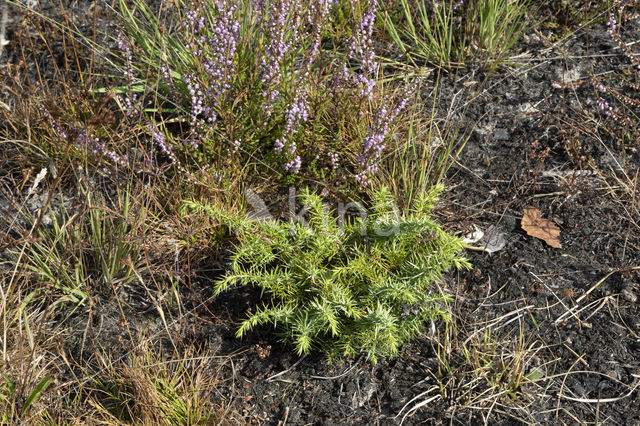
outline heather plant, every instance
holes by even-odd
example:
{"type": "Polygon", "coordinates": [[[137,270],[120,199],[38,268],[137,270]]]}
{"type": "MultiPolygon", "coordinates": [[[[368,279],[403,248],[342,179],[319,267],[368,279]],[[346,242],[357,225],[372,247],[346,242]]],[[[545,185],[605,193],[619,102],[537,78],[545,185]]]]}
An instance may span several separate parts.
{"type": "MultiPolygon", "coordinates": [[[[552,2],[550,10],[550,16],[542,24],[542,28],[549,29],[564,29],[558,37],[563,38],[574,31],[578,27],[587,26],[595,22],[606,21],[606,12],[612,9],[615,3],[613,0],[599,1],[588,1],[576,3],[566,0],[552,2]]],[[[551,40],[555,39],[552,35],[551,40]]]]}
{"type": "Polygon", "coordinates": [[[185,207],[205,212],[232,228],[237,234],[238,241],[230,260],[230,272],[216,283],[215,291],[219,293],[235,286],[255,286],[261,289],[265,302],[243,321],[236,334],[241,337],[258,325],[271,323],[278,329],[283,341],[293,345],[298,354],[306,354],[315,349],[326,352],[332,358],[365,354],[373,363],[381,356],[396,356],[400,347],[422,331],[425,321],[450,317],[444,302],[450,299],[435,286],[444,272],[452,267],[469,267],[468,262],[457,254],[464,248],[461,240],[447,233],[429,217],[434,204],[443,187],[439,185],[422,193],[405,213],[398,212],[390,192],[384,188],[374,191],[371,215],[350,220],[336,217],[322,202],[321,197],[306,190],[297,197],[307,216],[303,219],[287,222],[249,220],[238,214],[213,205],[187,202],[185,207]]]}
{"type": "Polygon", "coordinates": [[[503,62],[522,35],[525,28],[526,0],[466,0],[452,1],[420,0],[414,1],[400,0],[400,13],[386,12],[385,21],[390,37],[411,62],[415,65],[420,65],[426,62],[440,67],[451,68],[476,63],[487,69],[491,69],[503,62]]]}
{"type": "Polygon", "coordinates": [[[53,156],[62,161],[66,160],[70,153],[76,152],[80,155],[73,155],[72,158],[86,158],[88,154],[99,162],[126,168],[129,164],[129,159],[126,153],[122,153],[113,149],[98,137],[89,125],[73,118],[62,121],[55,118],[46,106],[41,105],[40,109],[45,125],[49,131],[51,141],[51,154],[64,150],[64,156],[56,155],[53,156]]]}
{"type": "MultiPolygon", "coordinates": [[[[331,10],[328,25],[324,28],[323,39],[329,42],[342,43],[353,35],[353,31],[367,9],[370,3],[366,1],[334,0],[331,10]]],[[[384,37],[385,28],[383,19],[379,19],[380,15],[379,13],[374,22],[374,32],[384,37]]],[[[379,11],[384,11],[393,6],[393,2],[378,2],[379,11]]]]}
{"type": "MultiPolygon", "coordinates": [[[[616,124],[621,126],[624,130],[623,137],[629,140],[633,140],[637,145],[639,141],[638,128],[640,124],[640,90],[640,56],[634,53],[630,46],[620,35],[618,31],[618,25],[613,13],[611,13],[607,25],[609,34],[618,47],[631,62],[629,68],[627,75],[623,73],[616,73],[615,77],[622,79],[626,88],[625,92],[632,96],[626,95],[615,89],[612,85],[608,85],[597,78],[592,78],[592,84],[598,95],[597,105],[602,112],[616,124]],[[612,107],[609,103],[606,98],[614,100],[619,104],[617,108],[612,107]]],[[[621,11],[625,6],[621,6],[621,11]]]]}
{"type": "MultiPolygon", "coordinates": [[[[370,175],[376,172],[379,153],[384,147],[395,119],[407,102],[402,100],[392,105],[383,103],[383,87],[375,82],[379,67],[374,53],[372,37],[378,7],[376,0],[361,2],[354,27],[343,51],[323,49],[323,38],[331,25],[333,0],[280,0],[268,2],[238,0],[229,2],[210,1],[190,4],[177,1],[175,31],[163,30],[163,24],[151,11],[145,2],[135,1],[135,11],[124,1],[119,2],[127,32],[119,37],[121,66],[127,79],[125,86],[120,87],[120,105],[127,114],[139,118],[145,112],[162,113],[163,118],[188,124],[189,134],[176,139],[165,134],[166,151],[187,153],[201,163],[213,165],[228,161],[254,162],[289,175],[296,175],[303,169],[312,173],[329,164],[332,171],[350,174],[361,185],[368,185],[370,175]],[[152,91],[158,103],[144,101],[152,91]]],[[[149,132],[157,139],[156,127],[149,132]]]]}
{"type": "MultiPolygon", "coordinates": [[[[552,86],[557,89],[576,89],[582,86],[591,86],[596,97],[592,103],[603,116],[601,127],[613,136],[618,149],[624,149],[628,144],[637,147],[640,143],[640,135],[638,131],[640,127],[640,56],[633,51],[629,43],[625,41],[619,32],[619,26],[614,14],[610,13],[606,24],[608,33],[617,46],[630,62],[625,69],[599,76],[594,76],[570,83],[565,83],[553,81],[552,86]]],[[[620,13],[628,2],[624,2],[620,7],[620,13]]]]}

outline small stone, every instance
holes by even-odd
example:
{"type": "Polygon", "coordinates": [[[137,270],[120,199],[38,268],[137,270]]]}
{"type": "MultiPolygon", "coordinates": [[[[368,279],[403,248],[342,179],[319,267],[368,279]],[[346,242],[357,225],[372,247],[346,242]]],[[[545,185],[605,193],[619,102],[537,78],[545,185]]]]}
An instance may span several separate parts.
{"type": "Polygon", "coordinates": [[[499,141],[508,141],[510,138],[509,132],[505,129],[496,129],[493,134],[493,136],[494,140],[499,141]]]}
{"type": "Polygon", "coordinates": [[[561,82],[566,83],[576,82],[577,81],[581,79],[583,74],[579,66],[570,70],[559,70],[558,74],[561,76],[561,82]]]}
{"type": "Polygon", "coordinates": [[[519,105],[518,109],[521,114],[528,114],[536,111],[536,109],[530,102],[526,102],[520,105],[519,105]]]}
{"type": "Polygon", "coordinates": [[[621,293],[622,297],[627,301],[632,303],[636,303],[637,299],[637,295],[629,288],[628,287],[624,289],[623,289],[621,293]]]}

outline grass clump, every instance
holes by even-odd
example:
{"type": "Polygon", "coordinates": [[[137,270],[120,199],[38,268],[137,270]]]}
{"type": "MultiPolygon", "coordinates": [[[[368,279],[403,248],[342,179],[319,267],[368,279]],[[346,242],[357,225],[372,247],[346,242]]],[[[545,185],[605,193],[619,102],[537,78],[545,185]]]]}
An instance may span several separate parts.
{"type": "Polygon", "coordinates": [[[218,371],[223,367],[216,361],[217,356],[190,346],[180,352],[166,354],[160,349],[152,347],[148,344],[142,344],[136,354],[130,356],[129,360],[112,365],[110,359],[101,359],[105,366],[84,390],[90,403],[95,407],[95,414],[107,424],[199,425],[204,424],[233,425],[241,423],[223,397],[214,396],[221,382],[218,371]]]}
{"type": "Polygon", "coordinates": [[[391,38],[411,62],[415,65],[427,62],[443,68],[453,68],[476,63],[486,69],[493,69],[503,61],[523,34],[526,26],[525,16],[527,9],[527,2],[522,0],[475,0],[450,2],[430,0],[400,0],[398,10],[392,13],[387,13],[385,18],[386,26],[391,38]]]}
{"type": "MultiPolygon", "coordinates": [[[[431,99],[431,105],[424,101],[420,93],[425,89],[421,86],[417,86],[415,99],[411,101],[404,116],[404,120],[396,126],[393,136],[389,142],[388,150],[382,161],[381,173],[377,176],[376,185],[388,187],[401,208],[409,207],[419,195],[442,181],[450,167],[464,147],[469,137],[468,132],[460,130],[451,120],[438,120],[436,109],[442,105],[438,97],[438,89],[440,78],[439,72],[431,99]]],[[[455,106],[451,104],[446,114],[453,115],[455,106]]]]}
{"type": "Polygon", "coordinates": [[[0,421],[4,424],[9,424],[20,421],[20,419],[27,417],[33,404],[46,390],[52,381],[51,377],[47,376],[42,379],[31,389],[19,389],[19,384],[10,377],[3,374],[0,383],[0,407],[2,407],[2,414],[0,414],[0,421]],[[18,396],[21,391],[30,391],[25,400],[18,396]],[[21,399],[24,402],[20,403],[21,399]]]}
{"type": "Polygon", "coordinates": [[[325,352],[332,358],[366,353],[368,359],[376,363],[378,356],[392,356],[397,354],[400,346],[421,332],[424,322],[450,316],[440,304],[450,299],[432,287],[446,269],[468,267],[468,262],[458,254],[463,247],[461,240],[447,233],[428,216],[443,186],[437,186],[430,191],[422,194],[404,214],[395,209],[390,192],[383,188],[374,193],[371,215],[351,220],[344,220],[333,216],[323,204],[319,196],[306,190],[297,197],[309,219],[287,222],[265,221],[249,221],[217,207],[190,202],[185,206],[209,212],[237,230],[239,242],[231,258],[230,272],[216,284],[216,293],[234,286],[256,285],[269,300],[241,323],[236,336],[241,337],[256,326],[271,323],[278,328],[284,342],[292,344],[298,354],[306,354],[315,348],[325,352]]]}
{"type": "MultiPolygon", "coordinates": [[[[92,200],[92,190],[80,188],[85,191],[85,201],[80,210],[72,214],[63,207],[60,220],[53,214],[49,214],[50,226],[42,226],[38,231],[38,237],[27,249],[24,262],[33,282],[38,283],[37,291],[51,290],[55,293],[63,293],[57,302],[78,305],[84,304],[88,296],[87,289],[96,286],[103,290],[115,285],[123,285],[133,280],[134,274],[134,266],[132,262],[138,257],[139,247],[133,240],[133,232],[129,223],[131,219],[130,215],[131,201],[129,192],[125,191],[119,194],[117,202],[117,213],[100,206],[105,200],[92,200]]],[[[20,252],[16,248],[13,255],[20,256],[20,252]]]]}

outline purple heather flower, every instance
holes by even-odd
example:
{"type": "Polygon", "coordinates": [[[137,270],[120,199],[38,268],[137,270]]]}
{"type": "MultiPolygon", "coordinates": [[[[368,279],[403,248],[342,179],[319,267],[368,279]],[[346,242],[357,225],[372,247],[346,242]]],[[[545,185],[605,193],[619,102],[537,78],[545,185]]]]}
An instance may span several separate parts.
{"type": "Polygon", "coordinates": [[[68,139],[68,134],[53,117],[48,110],[43,104],[40,108],[41,111],[45,116],[51,127],[58,135],[61,139],[66,140],[68,139]]]}
{"type": "Polygon", "coordinates": [[[129,118],[133,118],[136,114],[140,112],[142,108],[142,100],[138,98],[138,95],[132,92],[132,87],[135,83],[135,79],[132,62],[132,55],[129,42],[125,37],[123,33],[119,31],[117,41],[118,47],[124,57],[125,63],[125,68],[123,72],[128,81],[129,87],[129,93],[124,97],[118,95],[117,97],[125,112],[129,118]]]}
{"type": "Polygon", "coordinates": [[[377,68],[373,46],[372,36],[377,10],[377,0],[370,0],[369,5],[362,17],[356,26],[354,33],[349,42],[347,57],[347,61],[360,58],[361,63],[360,70],[360,74],[350,72],[346,63],[343,64],[343,68],[337,80],[350,80],[360,87],[360,92],[361,96],[371,99],[373,95],[373,90],[375,83],[373,76],[377,68]]]}
{"type": "Polygon", "coordinates": [[[225,94],[231,89],[231,84],[235,71],[234,57],[240,37],[240,24],[235,16],[236,7],[220,1],[214,3],[216,9],[215,18],[205,30],[206,21],[200,8],[189,10],[183,23],[189,35],[188,48],[193,55],[200,58],[204,75],[185,74],[183,78],[191,98],[191,120],[192,126],[197,125],[200,119],[205,120],[208,126],[214,127],[218,119],[216,110],[225,94]]]}
{"type": "Polygon", "coordinates": [[[261,63],[259,67],[261,82],[266,86],[262,95],[265,99],[263,107],[267,115],[271,115],[272,105],[280,93],[276,88],[281,82],[283,78],[283,68],[286,55],[293,50],[300,39],[299,29],[301,25],[301,18],[299,3],[293,0],[275,0],[269,7],[265,17],[267,26],[266,33],[269,42],[261,59],[261,63]]]}
{"type": "MultiPolygon", "coordinates": [[[[105,145],[100,142],[99,139],[90,134],[86,127],[79,127],[73,124],[72,129],[73,141],[76,146],[89,152],[96,157],[109,157],[113,162],[123,166],[127,166],[127,157],[118,154],[111,150],[107,149],[105,145]]],[[[62,140],[69,140],[69,133],[63,129],[61,125],[55,120],[46,107],[41,106],[41,110],[47,119],[50,125],[62,140]]]]}
{"type": "Polygon", "coordinates": [[[187,45],[189,49],[194,56],[198,56],[202,55],[202,49],[198,46],[204,43],[204,35],[200,34],[205,22],[205,18],[201,14],[201,9],[199,8],[189,10],[186,15],[186,19],[183,24],[191,38],[187,45]]]}
{"type": "MultiPolygon", "coordinates": [[[[308,97],[305,91],[301,91],[295,98],[285,113],[286,122],[284,131],[282,136],[275,141],[274,152],[279,153],[288,145],[286,153],[290,158],[296,153],[297,147],[295,140],[290,140],[290,136],[295,134],[303,123],[307,121],[309,117],[308,108],[308,97]]],[[[287,171],[297,175],[301,165],[300,156],[296,156],[282,167],[287,171]]]]}
{"type": "Polygon", "coordinates": [[[612,109],[611,107],[605,99],[601,97],[599,97],[597,101],[597,105],[600,110],[603,111],[606,115],[611,116],[612,114],[612,109]]]}
{"type": "Polygon", "coordinates": [[[125,37],[123,33],[119,31],[117,39],[117,44],[119,49],[123,55],[125,60],[126,66],[124,73],[128,80],[131,85],[135,83],[132,66],[132,55],[129,42],[125,37]]]}
{"type": "Polygon", "coordinates": [[[327,17],[331,9],[337,1],[335,0],[311,0],[309,6],[308,19],[309,23],[313,23],[314,19],[318,18],[322,21],[327,17]]]}
{"type": "Polygon", "coordinates": [[[368,166],[363,170],[355,175],[356,180],[361,187],[365,187],[370,185],[371,181],[370,177],[378,171],[378,167],[377,163],[373,163],[368,166]]]}
{"type": "Polygon", "coordinates": [[[617,29],[617,22],[613,13],[610,13],[609,18],[609,19],[607,22],[607,27],[608,27],[610,32],[615,32],[617,29]]]}
{"type": "Polygon", "coordinates": [[[187,14],[186,19],[183,23],[185,27],[197,33],[203,28],[205,19],[201,15],[201,11],[198,7],[197,9],[193,9],[189,10],[187,14]]]}
{"type": "Polygon", "coordinates": [[[310,24],[314,25],[313,34],[311,38],[313,40],[313,44],[307,58],[306,67],[306,75],[310,73],[312,63],[319,52],[322,35],[323,24],[335,2],[335,0],[318,0],[314,1],[311,1],[308,16],[308,20],[310,24]]]}
{"type": "Polygon", "coordinates": [[[328,154],[329,159],[330,159],[332,170],[336,170],[339,166],[339,154],[336,152],[332,152],[328,154]]]}
{"type": "Polygon", "coordinates": [[[286,140],[283,138],[279,138],[275,140],[274,150],[276,153],[280,153],[284,147],[285,145],[286,140]]]}
{"type": "Polygon", "coordinates": [[[210,30],[211,35],[208,39],[208,43],[206,51],[207,60],[202,63],[209,78],[209,88],[207,93],[215,98],[223,96],[231,87],[230,81],[235,71],[235,65],[233,60],[240,37],[240,23],[234,19],[235,6],[218,6],[219,9],[216,21],[210,30]]]}
{"type": "Polygon", "coordinates": [[[123,166],[127,166],[127,157],[118,154],[111,150],[107,149],[105,145],[100,142],[99,139],[90,134],[86,127],[84,127],[75,129],[77,134],[75,142],[77,146],[91,153],[96,157],[109,157],[113,162],[123,166]]]}
{"type": "Polygon", "coordinates": [[[148,126],[150,132],[153,138],[154,143],[157,145],[164,154],[173,159],[174,155],[170,147],[166,143],[166,138],[164,134],[160,131],[156,125],[149,123],[148,126]]]}
{"type": "Polygon", "coordinates": [[[295,141],[292,141],[290,144],[289,148],[287,151],[288,155],[292,155],[296,152],[297,146],[295,141]]]}
{"type": "Polygon", "coordinates": [[[307,121],[309,117],[308,106],[308,96],[304,91],[297,95],[285,113],[286,124],[282,136],[275,141],[274,150],[276,153],[280,153],[284,147],[288,145],[287,153],[290,157],[297,151],[297,146],[295,141],[290,141],[290,136],[295,134],[302,124],[307,121]]]}
{"type": "Polygon", "coordinates": [[[196,125],[199,115],[205,111],[205,103],[204,94],[201,88],[200,84],[197,80],[195,75],[188,73],[184,73],[183,79],[187,87],[187,89],[191,98],[191,116],[190,118],[192,126],[196,125]]]}
{"type": "Polygon", "coordinates": [[[368,130],[363,141],[363,148],[361,156],[359,158],[359,163],[362,169],[356,176],[356,179],[361,186],[367,186],[370,182],[370,176],[378,171],[378,162],[381,152],[385,149],[386,145],[385,141],[391,129],[391,125],[395,119],[406,106],[409,100],[409,94],[413,92],[417,86],[412,83],[407,89],[403,98],[393,110],[389,111],[385,103],[379,108],[374,119],[374,123],[368,130]]]}
{"type": "Polygon", "coordinates": [[[308,109],[308,98],[305,92],[301,92],[294,100],[285,113],[285,117],[287,121],[285,129],[285,133],[288,134],[293,133],[300,124],[307,121],[309,116],[308,109]]]}
{"type": "Polygon", "coordinates": [[[193,149],[197,149],[199,145],[199,141],[201,137],[197,132],[193,131],[192,131],[189,137],[184,138],[183,137],[182,142],[184,146],[189,146],[193,149]]]}
{"type": "Polygon", "coordinates": [[[171,71],[168,64],[164,63],[161,66],[161,73],[163,77],[165,82],[173,92],[174,89],[174,84],[173,79],[171,76],[171,71]]]}
{"type": "Polygon", "coordinates": [[[301,166],[301,160],[300,156],[296,156],[289,162],[284,165],[284,169],[289,172],[293,174],[297,174],[301,166]]]}

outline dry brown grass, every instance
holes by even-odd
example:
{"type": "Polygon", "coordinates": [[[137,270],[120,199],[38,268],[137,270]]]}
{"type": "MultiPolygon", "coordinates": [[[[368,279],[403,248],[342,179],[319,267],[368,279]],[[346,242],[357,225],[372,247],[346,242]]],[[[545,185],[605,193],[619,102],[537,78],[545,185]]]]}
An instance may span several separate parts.
{"type": "MultiPolygon", "coordinates": [[[[178,424],[241,424],[231,409],[232,396],[216,393],[230,357],[220,357],[208,350],[180,349],[182,343],[172,338],[190,312],[184,310],[177,284],[191,275],[191,268],[215,251],[215,224],[202,218],[181,216],[179,212],[183,198],[213,199],[224,196],[224,203],[236,203],[234,186],[241,184],[243,176],[230,176],[223,181],[207,173],[182,174],[170,168],[159,174],[141,167],[142,161],[118,168],[104,157],[95,157],[77,148],[73,140],[62,140],[41,107],[45,106],[62,128],[85,127],[118,153],[148,149],[148,136],[133,124],[115,121],[108,108],[109,96],[93,96],[84,89],[97,86],[95,59],[85,43],[77,39],[64,12],[62,24],[56,25],[28,12],[22,12],[24,31],[18,33],[9,53],[19,60],[0,68],[0,124],[0,199],[3,204],[0,230],[0,424],[120,424],[128,419],[135,424],[159,424],[172,416],[178,424]],[[135,308],[136,300],[122,296],[135,294],[163,319],[164,328],[149,337],[126,328],[127,346],[136,349],[123,358],[108,352],[94,352],[87,336],[103,302],[117,306],[114,320],[127,324],[129,309],[135,308]],[[52,269],[51,280],[31,269],[34,247],[52,247],[64,241],[66,246],[59,254],[61,261],[79,260],[81,274],[74,284],[87,298],[77,306],[53,281],[62,276],[62,270],[52,269]],[[124,242],[135,249],[136,257],[117,258],[107,246],[97,248],[95,230],[84,219],[93,212],[106,222],[125,224],[124,242]],[[114,261],[119,274],[107,283],[96,268],[102,259],[114,261]],[[54,233],[46,217],[51,212],[59,214],[59,230],[54,233]],[[158,342],[169,337],[173,350],[158,350],[158,342]],[[38,211],[28,204],[36,195],[44,200],[38,211]],[[66,53],[61,63],[53,58],[61,43],[66,53]],[[66,343],[79,333],[82,340],[76,349],[66,343]],[[75,331],[70,328],[73,317],[87,328],[75,331]],[[62,193],[71,202],[63,207],[57,200],[62,193]],[[36,177],[43,169],[47,172],[35,189],[36,177]],[[85,353],[89,358],[76,357],[85,353]]],[[[7,48],[0,60],[7,61],[7,48]]],[[[110,245],[108,234],[102,240],[110,245]]]]}

